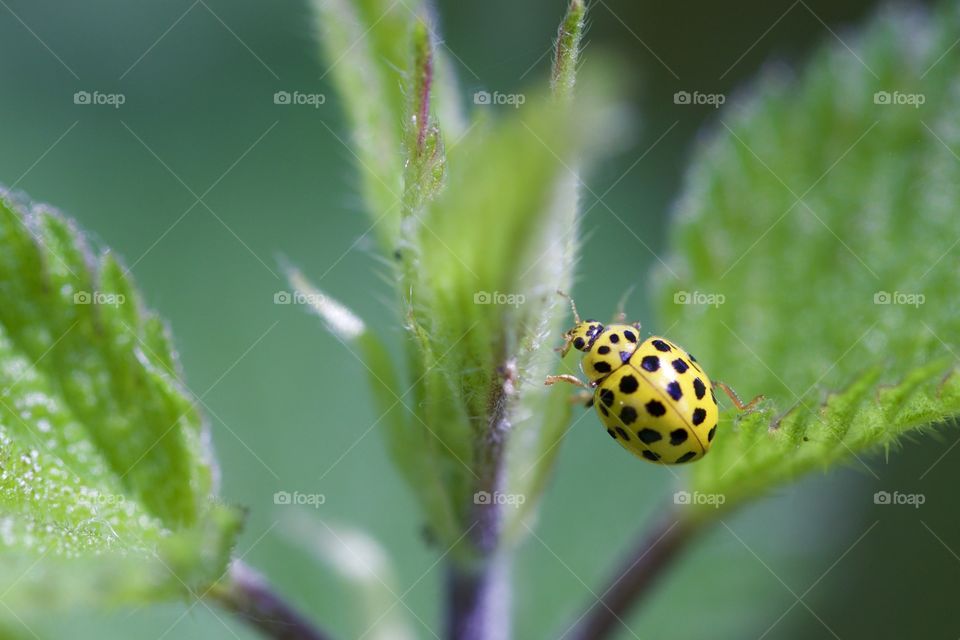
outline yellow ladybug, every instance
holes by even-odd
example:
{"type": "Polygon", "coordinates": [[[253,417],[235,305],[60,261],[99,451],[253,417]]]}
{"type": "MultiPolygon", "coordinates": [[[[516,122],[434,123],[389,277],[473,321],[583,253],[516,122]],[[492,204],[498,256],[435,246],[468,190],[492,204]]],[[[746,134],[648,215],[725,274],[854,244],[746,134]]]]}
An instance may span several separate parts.
{"type": "Polygon", "coordinates": [[[692,355],[663,337],[652,336],[640,341],[640,323],[625,324],[622,311],[615,323],[605,326],[597,321],[580,319],[572,299],[570,300],[576,325],[564,334],[564,346],[559,350],[564,356],[571,346],[585,353],[580,367],[590,383],[571,375],[548,376],[545,383],[549,385],[561,381],[594,390],[586,405],[595,407],[609,435],[630,452],[649,461],[662,464],[678,464],[694,461],[706,455],[716,434],[719,412],[714,388],[723,389],[740,411],[751,409],[763,396],[758,396],[745,405],[726,384],[711,381],[692,355]]]}

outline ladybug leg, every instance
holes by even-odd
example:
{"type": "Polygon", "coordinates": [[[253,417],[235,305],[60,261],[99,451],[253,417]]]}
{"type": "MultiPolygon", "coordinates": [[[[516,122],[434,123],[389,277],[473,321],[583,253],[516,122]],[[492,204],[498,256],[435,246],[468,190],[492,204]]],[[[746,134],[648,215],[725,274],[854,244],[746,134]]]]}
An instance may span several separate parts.
{"type": "Polygon", "coordinates": [[[713,382],[713,386],[721,389],[731,400],[739,411],[746,411],[751,409],[759,402],[764,399],[764,395],[758,395],[746,404],[744,404],[736,392],[723,382],[713,382]]]}
{"type": "Polygon", "coordinates": [[[545,381],[545,385],[552,385],[558,382],[564,382],[584,388],[580,391],[570,397],[570,404],[578,404],[583,403],[585,407],[589,408],[593,406],[593,393],[589,384],[585,383],[573,375],[561,374],[563,375],[552,375],[547,377],[545,381]]]}
{"type": "Polygon", "coordinates": [[[569,351],[572,345],[572,339],[568,334],[564,334],[564,343],[562,347],[555,347],[554,350],[559,353],[561,357],[565,357],[569,351]]]}
{"type": "Polygon", "coordinates": [[[546,377],[544,384],[548,386],[552,385],[558,382],[564,382],[588,389],[590,388],[588,384],[582,381],[575,376],[567,374],[562,374],[558,375],[551,375],[546,377]]]}

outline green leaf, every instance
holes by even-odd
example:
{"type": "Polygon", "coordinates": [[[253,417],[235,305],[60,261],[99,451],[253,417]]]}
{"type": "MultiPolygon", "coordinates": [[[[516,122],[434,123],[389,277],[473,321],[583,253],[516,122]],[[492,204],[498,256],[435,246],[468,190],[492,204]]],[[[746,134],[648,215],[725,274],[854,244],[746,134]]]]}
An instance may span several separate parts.
{"type": "Polygon", "coordinates": [[[699,358],[711,375],[747,395],[766,394],[763,410],[732,423],[732,412],[725,412],[711,454],[692,467],[694,489],[725,494],[729,506],[808,471],[845,462],[869,468],[867,453],[888,447],[904,435],[960,414],[960,382],[956,374],[960,320],[955,301],[960,230],[960,133],[955,124],[960,108],[960,58],[944,55],[960,35],[960,20],[954,7],[932,14],[893,9],[882,13],[857,37],[823,48],[795,81],[774,70],[724,112],[706,144],[698,152],[677,210],[672,243],[676,255],[657,275],[665,328],[699,358]]]}
{"type": "MultiPolygon", "coordinates": [[[[433,41],[426,22],[420,21],[413,26],[411,68],[408,74],[408,102],[405,120],[406,126],[404,145],[406,157],[404,174],[403,217],[418,214],[426,202],[434,197],[442,187],[445,167],[445,151],[438,121],[432,111],[433,96],[435,91],[434,83],[436,74],[433,41]]],[[[402,260],[405,247],[402,243],[399,248],[402,260]]]]}
{"type": "Polygon", "coordinates": [[[19,615],[28,615],[61,606],[143,602],[186,594],[213,582],[224,569],[241,514],[212,500],[216,472],[207,444],[209,435],[193,401],[181,383],[177,360],[162,322],[143,308],[137,290],[111,253],[92,254],[71,222],[47,207],[28,205],[5,191],[0,192],[0,503],[4,512],[0,519],[0,588],[6,604],[19,615]]]}
{"type": "MultiPolygon", "coordinates": [[[[410,51],[414,49],[413,38],[418,38],[417,49],[423,51],[423,37],[414,33],[426,28],[428,39],[432,40],[426,20],[426,11],[420,2],[391,2],[387,0],[314,0],[327,67],[324,76],[329,75],[336,85],[353,132],[352,151],[355,155],[362,178],[364,196],[384,252],[393,253],[399,232],[402,209],[404,158],[400,152],[408,125],[409,102],[412,98],[405,94],[405,73],[410,74],[410,51]]],[[[449,136],[457,136],[464,127],[453,68],[446,56],[435,52],[431,82],[435,89],[437,109],[445,118],[444,125],[449,136]]]]}

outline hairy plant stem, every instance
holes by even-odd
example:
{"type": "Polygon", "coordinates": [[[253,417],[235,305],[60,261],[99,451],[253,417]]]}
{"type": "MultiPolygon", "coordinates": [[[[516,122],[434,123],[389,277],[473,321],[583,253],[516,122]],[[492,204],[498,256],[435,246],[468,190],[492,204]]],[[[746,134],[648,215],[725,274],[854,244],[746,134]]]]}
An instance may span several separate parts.
{"type": "Polygon", "coordinates": [[[703,519],[693,519],[673,509],[640,536],[634,546],[625,556],[605,587],[597,592],[601,594],[598,600],[589,605],[565,637],[575,640],[602,640],[612,636],[623,624],[630,611],[646,594],[661,575],[682,552],[690,541],[708,522],[703,519]]]}
{"type": "Polygon", "coordinates": [[[230,566],[228,582],[211,590],[209,596],[245,623],[261,632],[265,637],[277,640],[330,640],[331,636],[318,629],[280,596],[259,573],[241,562],[236,561],[230,566]]]}
{"type": "Polygon", "coordinates": [[[510,590],[509,553],[501,548],[500,541],[503,524],[503,507],[496,499],[504,484],[505,444],[511,427],[509,409],[514,387],[513,363],[508,362],[498,373],[503,382],[493,388],[488,405],[488,418],[485,431],[478,437],[476,446],[477,480],[471,514],[473,523],[467,533],[467,538],[473,548],[473,557],[468,560],[454,560],[448,568],[447,637],[451,640],[506,640],[510,637],[509,594],[510,590]]]}

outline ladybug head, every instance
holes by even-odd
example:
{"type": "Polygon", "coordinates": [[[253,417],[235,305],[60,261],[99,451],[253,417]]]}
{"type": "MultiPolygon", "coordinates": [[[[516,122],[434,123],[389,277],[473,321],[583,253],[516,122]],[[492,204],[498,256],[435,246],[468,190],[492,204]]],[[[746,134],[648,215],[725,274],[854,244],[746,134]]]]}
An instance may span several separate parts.
{"type": "Polygon", "coordinates": [[[594,320],[585,320],[577,322],[575,326],[564,334],[567,350],[571,345],[578,350],[584,352],[588,351],[592,346],[594,341],[604,329],[603,325],[599,322],[594,320]]]}
{"type": "Polygon", "coordinates": [[[559,294],[569,300],[573,314],[575,323],[574,327],[563,333],[564,343],[563,347],[558,349],[562,355],[566,355],[571,346],[582,352],[588,351],[592,346],[595,339],[604,331],[604,326],[600,322],[593,320],[581,320],[578,313],[572,298],[563,292],[558,290],[559,294]]]}

